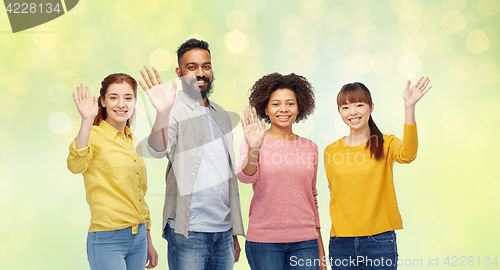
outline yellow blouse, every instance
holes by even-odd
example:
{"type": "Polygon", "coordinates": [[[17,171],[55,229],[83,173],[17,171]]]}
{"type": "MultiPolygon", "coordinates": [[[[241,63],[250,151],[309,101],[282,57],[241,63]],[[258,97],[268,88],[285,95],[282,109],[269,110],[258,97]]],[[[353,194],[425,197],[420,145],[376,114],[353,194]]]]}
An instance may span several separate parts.
{"type": "Polygon", "coordinates": [[[91,216],[89,232],[123,229],[132,226],[132,233],[136,233],[139,224],[146,223],[148,231],[151,225],[149,209],[144,199],[147,189],[147,180],[145,164],[142,158],[135,152],[132,133],[128,127],[125,128],[125,134],[117,130],[104,120],[97,126],[93,126],[90,134],[89,145],[77,150],[74,139],[69,148],[70,152],[67,161],[68,168],[73,174],[82,173],[86,192],[86,198],[90,208],[91,216]]]}

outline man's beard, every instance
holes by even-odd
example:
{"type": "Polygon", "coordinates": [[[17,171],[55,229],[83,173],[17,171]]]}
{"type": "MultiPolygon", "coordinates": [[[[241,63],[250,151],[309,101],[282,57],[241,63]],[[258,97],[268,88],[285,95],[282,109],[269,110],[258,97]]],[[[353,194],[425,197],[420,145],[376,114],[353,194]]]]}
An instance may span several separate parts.
{"type": "MultiPolygon", "coordinates": [[[[184,92],[186,93],[192,98],[196,100],[208,98],[213,91],[213,82],[215,78],[212,74],[212,81],[210,81],[210,79],[206,77],[199,77],[197,76],[190,81],[185,81],[185,77],[181,77],[182,84],[184,92]],[[201,80],[205,81],[206,85],[204,90],[199,89],[197,82],[197,81],[201,80]]],[[[182,72],[180,75],[183,76],[182,72]]]]}

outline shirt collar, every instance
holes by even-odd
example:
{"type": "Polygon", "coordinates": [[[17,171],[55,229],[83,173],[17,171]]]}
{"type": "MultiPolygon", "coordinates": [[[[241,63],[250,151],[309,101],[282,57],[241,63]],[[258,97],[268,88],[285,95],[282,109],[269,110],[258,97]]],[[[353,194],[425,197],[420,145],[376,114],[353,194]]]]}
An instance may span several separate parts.
{"type": "MultiPolygon", "coordinates": [[[[198,101],[189,96],[188,94],[182,91],[180,91],[179,93],[178,91],[177,97],[181,99],[187,105],[192,109],[194,110],[199,105],[198,101]]],[[[207,102],[209,107],[214,110],[217,111],[217,109],[211,103],[207,97],[207,102]]]]}
{"type": "MultiPolygon", "coordinates": [[[[99,123],[99,127],[105,132],[105,134],[112,138],[114,138],[121,132],[119,131],[104,120],[103,120],[99,123]]],[[[132,135],[131,129],[127,126],[125,128],[125,134],[127,137],[131,137],[132,135]]]]}

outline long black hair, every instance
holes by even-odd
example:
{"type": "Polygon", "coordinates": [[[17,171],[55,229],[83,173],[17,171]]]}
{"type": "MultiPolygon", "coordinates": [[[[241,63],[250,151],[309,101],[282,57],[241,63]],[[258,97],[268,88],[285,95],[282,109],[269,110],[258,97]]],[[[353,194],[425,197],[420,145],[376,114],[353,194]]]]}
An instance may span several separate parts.
{"type": "MultiPolygon", "coordinates": [[[[339,108],[343,105],[350,103],[361,102],[368,104],[371,109],[373,104],[370,92],[367,87],[363,84],[359,82],[355,82],[344,85],[341,89],[337,97],[337,104],[339,108]]],[[[365,146],[370,148],[371,156],[378,160],[384,157],[384,151],[383,144],[384,142],[383,135],[375,123],[372,116],[370,115],[368,123],[370,129],[370,133],[369,138],[365,146]]]]}

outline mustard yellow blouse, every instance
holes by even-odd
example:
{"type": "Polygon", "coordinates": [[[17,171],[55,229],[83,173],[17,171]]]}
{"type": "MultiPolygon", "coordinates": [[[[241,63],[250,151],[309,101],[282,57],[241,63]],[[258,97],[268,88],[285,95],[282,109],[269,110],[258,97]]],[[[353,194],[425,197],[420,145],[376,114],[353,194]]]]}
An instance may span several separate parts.
{"type": "Polygon", "coordinates": [[[91,216],[89,232],[123,229],[132,226],[132,233],[136,233],[139,224],[146,223],[148,231],[151,225],[149,209],[144,199],[147,189],[147,178],[145,165],[143,160],[135,151],[131,130],[126,126],[125,134],[117,130],[104,120],[97,126],[93,126],[90,134],[89,145],[77,150],[75,144],[75,140],[71,143],[67,160],[68,169],[73,173],[82,173],[86,192],[86,198],[90,208],[91,216]]]}

